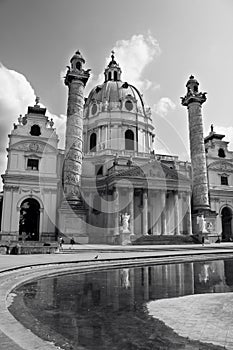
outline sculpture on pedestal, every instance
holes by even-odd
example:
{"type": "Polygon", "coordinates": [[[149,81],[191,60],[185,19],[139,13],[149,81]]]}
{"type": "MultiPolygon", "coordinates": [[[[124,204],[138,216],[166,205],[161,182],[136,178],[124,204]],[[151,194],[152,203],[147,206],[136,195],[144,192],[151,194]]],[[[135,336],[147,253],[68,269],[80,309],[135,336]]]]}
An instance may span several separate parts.
{"type": "Polygon", "coordinates": [[[123,232],[129,232],[129,222],[130,216],[127,212],[122,215],[123,228],[123,232]]]}

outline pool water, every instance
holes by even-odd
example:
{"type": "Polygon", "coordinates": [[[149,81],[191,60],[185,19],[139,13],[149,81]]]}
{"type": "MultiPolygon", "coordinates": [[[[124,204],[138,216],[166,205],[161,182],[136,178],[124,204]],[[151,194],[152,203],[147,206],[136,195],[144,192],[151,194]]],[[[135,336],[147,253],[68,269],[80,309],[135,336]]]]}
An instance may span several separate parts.
{"type": "Polygon", "coordinates": [[[74,273],[53,277],[48,277],[27,283],[15,289],[16,296],[10,310],[24,325],[40,336],[47,340],[52,341],[64,349],[91,350],[122,350],[141,349],[145,350],[189,349],[222,349],[221,347],[190,340],[179,336],[162,322],[148,315],[147,305],[149,301],[195,294],[229,292],[233,291],[233,260],[217,260],[209,262],[174,264],[115,269],[89,273],[74,273]]]}

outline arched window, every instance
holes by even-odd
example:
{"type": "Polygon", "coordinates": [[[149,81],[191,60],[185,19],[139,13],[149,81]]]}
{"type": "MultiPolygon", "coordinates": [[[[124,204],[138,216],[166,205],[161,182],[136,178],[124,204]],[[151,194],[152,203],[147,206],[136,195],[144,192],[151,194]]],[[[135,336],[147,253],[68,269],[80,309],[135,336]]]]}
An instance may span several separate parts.
{"type": "Polygon", "coordinates": [[[134,150],[134,135],[133,131],[129,130],[128,129],[125,133],[125,149],[128,150],[134,150]]]}
{"type": "Polygon", "coordinates": [[[115,81],[119,80],[117,78],[117,71],[114,71],[114,81],[115,81]]]}
{"type": "Polygon", "coordinates": [[[81,63],[78,61],[76,64],[76,66],[77,70],[81,70],[81,63]]]}
{"type": "Polygon", "coordinates": [[[41,135],[40,127],[38,125],[34,124],[31,128],[30,134],[33,136],[37,136],[41,135]]]}
{"type": "Polygon", "coordinates": [[[109,72],[108,75],[108,80],[111,80],[111,72],[109,72]]]}
{"type": "Polygon", "coordinates": [[[222,158],[225,158],[225,153],[224,149],[220,148],[218,151],[218,156],[222,158]]]}
{"type": "Polygon", "coordinates": [[[96,151],[96,147],[97,139],[96,133],[92,133],[90,137],[90,150],[91,152],[95,152],[96,151]]]}

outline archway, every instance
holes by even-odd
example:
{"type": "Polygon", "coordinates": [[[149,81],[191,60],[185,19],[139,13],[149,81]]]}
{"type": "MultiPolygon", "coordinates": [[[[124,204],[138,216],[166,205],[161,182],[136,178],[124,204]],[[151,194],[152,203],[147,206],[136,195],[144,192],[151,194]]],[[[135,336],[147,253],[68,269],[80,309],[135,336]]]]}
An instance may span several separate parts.
{"type": "Polygon", "coordinates": [[[22,240],[34,241],[38,241],[39,239],[39,234],[40,212],[40,205],[38,201],[32,198],[26,198],[22,203],[20,207],[19,233],[19,238],[22,240]]]}
{"type": "Polygon", "coordinates": [[[232,210],[228,207],[224,207],[222,210],[221,214],[222,222],[222,240],[224,241],[228,241],[232,240],[232,210]]]}

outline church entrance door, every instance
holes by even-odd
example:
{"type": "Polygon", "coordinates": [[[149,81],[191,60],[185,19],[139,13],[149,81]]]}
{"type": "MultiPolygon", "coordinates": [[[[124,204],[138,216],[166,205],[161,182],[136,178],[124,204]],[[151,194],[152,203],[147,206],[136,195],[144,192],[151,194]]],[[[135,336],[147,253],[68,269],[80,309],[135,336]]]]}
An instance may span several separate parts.
{"type": "Polygon", "coordinates": [[[222,240],[227,241],[229,241],[233,239],[232,232],[232,210],[228,207],[224,207],[222,210],[221,214],[222,220],[222,240]]]}
{"type": "Polygon", "coordinates": [[[32,198],[28,198],[23,201],[20,208],[19,234],[19,238],[22,240],[34,241],[38,241],[39,239],[39,233],[40,211],[40,205],[37,200],[36,200],[32,198]]]}

